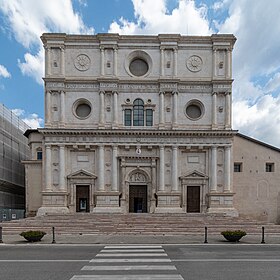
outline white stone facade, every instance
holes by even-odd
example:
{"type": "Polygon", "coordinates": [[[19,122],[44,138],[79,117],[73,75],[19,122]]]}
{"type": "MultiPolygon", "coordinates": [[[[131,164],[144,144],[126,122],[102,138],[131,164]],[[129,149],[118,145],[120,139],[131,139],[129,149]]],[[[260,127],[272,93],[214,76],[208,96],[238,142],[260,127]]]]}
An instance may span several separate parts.
{"type": "Polygon", "coordinates": [[[28,198],[28,214],[64,213],[80,211],[115,213],[141,212],[156,213],[176,213],[189,212],[238,214],[233,204],[233,170],[232,149],[235,132],[231,126],[232,51],[236,38],[232,35],[215,35],[203,37],[172,35],[144,36],[124,36],[116,34],[99,34],[94,36],[57,34],[43,34],[42,39],[46,51],[45,74],[45,128],[27,132],[32,151],[32,160],[26,161],[27,189],[33,190],[33,197],[28,198]],[[42,161],[36,159],[38,149],[42,149],[43,153],[42,161]]]}

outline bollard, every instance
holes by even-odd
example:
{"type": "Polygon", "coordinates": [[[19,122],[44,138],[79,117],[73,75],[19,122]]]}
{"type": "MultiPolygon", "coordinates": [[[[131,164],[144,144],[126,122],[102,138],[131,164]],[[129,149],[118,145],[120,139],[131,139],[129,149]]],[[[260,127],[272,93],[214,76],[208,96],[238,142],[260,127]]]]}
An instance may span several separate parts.
{"type": "Polygon", "coordinates": [[[2,236],[2,227],[0,227],[0,243],[3,243],[2,236]]]}
{"type": "Polygon", "coordinates": [[[53,237],[52,244],[55,244],[56,243],[55,238],[55,229],[56,228],[52,227],[52,233],[53,237]]]}
{"type": "Polygon", "coordinates": [[[207,236],[207,227],[205,227],[205,238],[204,243],[208,243],[207,236]]]}
{"type": "Polygon", "coordinates": [[[262,239],[261,243],[264,244],[265,244],[264,230],[264,227],[262,227],[262,239]]]}

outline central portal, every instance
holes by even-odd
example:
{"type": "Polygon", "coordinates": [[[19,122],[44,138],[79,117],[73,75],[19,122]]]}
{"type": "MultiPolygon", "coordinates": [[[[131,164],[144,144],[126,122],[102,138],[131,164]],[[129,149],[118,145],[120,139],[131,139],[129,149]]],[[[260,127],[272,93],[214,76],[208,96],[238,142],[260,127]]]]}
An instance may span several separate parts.
{"type": "Polygon", "coordinates": [[[130,186],[129,187],[129,212],[132,213],[147,213],[147,186],[145,185],[132,185],[130,186]]]}

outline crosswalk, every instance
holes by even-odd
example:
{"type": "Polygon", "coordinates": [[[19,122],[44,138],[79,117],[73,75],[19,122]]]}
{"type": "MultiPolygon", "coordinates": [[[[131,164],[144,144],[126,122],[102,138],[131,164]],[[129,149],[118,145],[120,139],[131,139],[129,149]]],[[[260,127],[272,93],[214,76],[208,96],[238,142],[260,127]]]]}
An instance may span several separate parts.
{"type": "Polygon", "coordinates": [[[121,245],[119,246],[105,246],[89,263],[89,265],[85,265],[81,270],[81,275],[75,275],[69,280],[141,280],[185,280],[178,272],[165,251],[162,246],[158,245],[152,246],[154,245],[121,245]]]}

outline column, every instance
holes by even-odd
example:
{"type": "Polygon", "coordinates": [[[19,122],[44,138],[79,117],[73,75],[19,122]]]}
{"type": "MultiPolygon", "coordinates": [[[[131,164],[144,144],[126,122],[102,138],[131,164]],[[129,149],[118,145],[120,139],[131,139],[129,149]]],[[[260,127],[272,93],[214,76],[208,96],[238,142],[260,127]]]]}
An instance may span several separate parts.
{"type": "Polygon", "coordinates": [[[230,192],[231,190],[231,148],[232,147],[229,146],[225,147],[225,160],[224,165],[225,173],[224,171],[225,176],[224,181],[224,191],[226,192],[230,192]]]}
{"type": "Polygon", "coordinates": [[[160,105],[159,120],[159,125],[162,126],[164,125],[164,92],[160,92],[159,94],[160,100],[160,105]]]}
{"type": "Polygon", "coordinates": [[[218,93],[214,92],[212,94],[212,128],[217,128],[217,94],[218,93]]]}
{"type": "Polygon", "coordinates": [[[216,77],[217,76],[216,69],[217,69],[216,64],[216,57],[217,51],[218,50],[214,49],[213,54],[213,77],[216,77]]]}
{"type": "Polygon", "coordinates": [[[98,169],[98,183],[99,181],[98,187],[98,191],[103,191],[105,190],[104,181],[104,145],[100,145],[99,148],[99,152],[98,169]]]}
{"type": "Polygon", "coordinates": [[[174,91],[172,94],[173,98],[173,126],[176,126],[177,124],[178,108],[178,92],[174,91]]]}
{"type": "Polygon", "coordinates": [[[105,93],[102,91],[101,90],[99,94],[100,96],[100,102],[99,111],[100,109],[99,114],[99,126],[104,127],[105,119],[104,103],[105,93]]]}
{"type": "Polygon", "coordinates": [[[118,75],[117,70],[117,60],[118,50],[116,46],[114,49],[114,76],[117,76],[118,75]]]}
{"type": "Polygon", "coordinates": [[[211,186],[210,188],[211,192],[216,192],[217,190],[217,147],[212,147],[211,150],[211,186]]]}
{"type": "Polygon", "coordinates": [[[114,91],[116,92],[113,92],[113,124],[116,128],[118,125],[118,92],[114,91]]]}
{"type": "Polygon", "coordinates": [[[101,63],[100,67],[101,71],[101,76],[104,76],[104,47],[100,47],[101,53],[101,63]]]}
{"type": "Polygon", "coordinates": [[[225,127],[229,129],[231,128],[231,92],[226,92],[225,99],[226,97],[225,108],[226,106],[225,111],[225,127]]]}
{"type": "Polygon", "coordinates": [[[178,148],[177,146],[173,146],[172,149],[172,191],[178,191],[178,148]]]}
{"type": "Polygon", "coordinates": [[[46,96],[45,111],[45,123],[46,125],[50,125],[51,121],[51,93],[50,91],[46,91],[46,96]]]}
{"type": "Polygon", "coordinates": [[[50,145],[46,145],[45,150],[46,154],[45,152],[45,190],[47,191],[52,189],[52,183],[51,179],[52,171],[52,166],[51,151],[51,147],[50,145]]]}
{"type": "Polygon", "coordinates": [[[112,185],[111,187],[112,191],[117,191],[118,189],[118,182],[117,165],[117,160],[118,148],[117,146],[113,146],[112,157],[112,177],[111,179],[112,185]]]}
{"type": "Polygon", "coordinates": [[[161,54],[160,53],[161,58],[161,76],[164,76],[164,48],[162,47],[160,48],[161,54]]]}
{"type": "Polygon", "coordinates": [[[177,76],[177,50],[178,52],[177,48],[174,48],[174,61],[173,66],[174,64],[173,74],[176,78],[177,76]]]}
{"type": "Polygon", "coordinates": [[[165,166],[164,151],[165,153],[164,148],[164,146],[160,146],[160,157],[159,162],[160,160],[159,164],[160,166],[159,182],[159,191],[164,191],[165,187],[165,182],[164,178],[165,174],[164,175],[165,171],[165,166]]]}
{"type": "Polygon", "coordinates": [[[231,50],[229,49],[226,50],[227,58],[227,63],[226,74],[226,78],[231,78],[231,50]]]}
{"type": "Polygon", "coordinates": [[[63,75],[64,77],[65,73],[65,47],[63,46],[60,48],[61,52],[61,75],[63,75]]]}
{"type": "Polygon", "coordinates": [[[60,120],[62,126],[64,126],[65,122],[65,92],[63,91],[61,91],[60,94],[60,120]]]}
{"type": "Polygon", "coordinates": [[[60,146],[59,149],[59,165],[60,169],[59,178],[59,186],[60,190],[66,191],[65,178],[65,148],[64,146],[60,146]]]}
{"type": "Polygon", "coordinates": [[[46,59],[45,68],[45,76],[49,76],[51,72],[50,73],[51,67],[50,58],[51,60],[50,53],[50,47],[45,47],[45,61],[46,59]]]}

